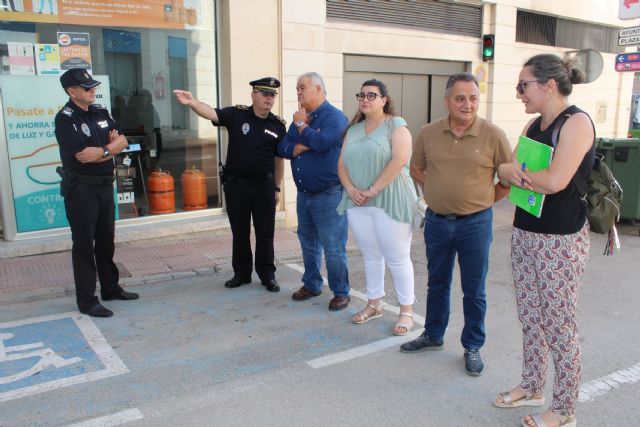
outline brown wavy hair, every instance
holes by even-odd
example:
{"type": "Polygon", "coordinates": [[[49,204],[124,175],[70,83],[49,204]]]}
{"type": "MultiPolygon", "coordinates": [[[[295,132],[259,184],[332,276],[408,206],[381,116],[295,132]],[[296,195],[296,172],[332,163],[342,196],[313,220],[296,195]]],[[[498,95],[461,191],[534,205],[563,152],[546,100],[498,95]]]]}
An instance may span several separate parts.
{"type": "Polygon", "coordinates": [[[524,63],[523,67],[530,67],[532,74],[539,82],[544,84],[550,80],[555,80],[557,84],[558,90],[564,97],[572,94],[573,84],[579,84],[585,82],[585,73],[578,67],[579,59],[575,57],[566,59],[563,59],[556,55],[552,54],[539,54],[532,57],[524,63]]]}
{"type": "MultiPolygon", "coordinates": [[[[387,87],[385,83],[379,80],[375,79],[371,79],[364,82],[361,86],[361,88],[367,86],[374,86],[378,88],[382,97],[386,97],[387,101],[383,108],[384,113],[390,116],[396,116],[397,114],[395,111],[394,104],[388,93],[387,87]]],[[[351,121],[349,127],[356,123],[364,120],[365,118],[364,114],[358,110],[351,121]]]]}

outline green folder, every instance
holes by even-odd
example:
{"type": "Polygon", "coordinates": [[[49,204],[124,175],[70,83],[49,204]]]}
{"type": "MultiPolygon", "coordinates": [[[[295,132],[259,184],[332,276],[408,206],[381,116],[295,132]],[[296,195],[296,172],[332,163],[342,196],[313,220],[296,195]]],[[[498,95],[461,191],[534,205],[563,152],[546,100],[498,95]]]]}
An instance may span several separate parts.
{"type": "MultiPolygon", "coordinates": [[[[553,154],[553,148],[549,146],[536,141],[525,136],[519,136],[516,158],[519,164],[526,164],[526,170],[533,171],[537,171],[547,169],[551,162],[553,154]]],[[[513,185],[509,194],[509,200],[513,203],[527,212],[539,218],[541,216],[545,195],[513,185]]]]}

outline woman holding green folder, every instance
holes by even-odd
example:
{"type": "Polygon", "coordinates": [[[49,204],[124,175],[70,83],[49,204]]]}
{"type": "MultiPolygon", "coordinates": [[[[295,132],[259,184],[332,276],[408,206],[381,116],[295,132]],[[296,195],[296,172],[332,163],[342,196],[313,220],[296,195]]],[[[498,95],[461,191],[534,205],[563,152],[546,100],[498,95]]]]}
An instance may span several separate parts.
{"type": "Polygon", "coordinates": [[[555,369],[552,404],[546,412],[525,417],[522,421],[524,427],[561,426],[576,426],[575,405],[578,397],[581,371],[581,357],[576,319],[576,307],[579,287],[589,253],[589,227],[586,217],[586,206],[580,198],[573,179],[574,175],[581,174],[587,180],[593,165],[595,152],[595,130],[590,117],[577,107],[569,104],[568,97],[572,93],[573,84],[584,83],[584,75],[573,60],[564,60],[555,55],[541,54],[530,58],[523,66],[516,86],[517,96],[524,104],[526,113],[539,114],[524,127],[523,136],[553,147],[552,136],[557,125],[565,116],[569,116],[557,135],[557,145],[549,167],[533,173],[516,160],[517,147],[512,156],[512,161],[499,167],[498,174],[503,184],[522,187],[545,195],[544,205],[539,218],[518,207],[515,214],[511,256],[518,315],[523,331],[523,370],[520,384],[512,390],[499,394],[494,402],[497,407],[541,406],[545,404],[544,392],[549,351],[552,357],[555,369]]]}

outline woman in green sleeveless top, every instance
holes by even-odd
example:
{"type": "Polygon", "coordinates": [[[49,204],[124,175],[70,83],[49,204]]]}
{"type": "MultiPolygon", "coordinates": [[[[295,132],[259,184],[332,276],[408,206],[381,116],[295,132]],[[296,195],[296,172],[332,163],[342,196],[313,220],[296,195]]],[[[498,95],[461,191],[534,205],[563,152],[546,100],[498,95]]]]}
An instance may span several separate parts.
{"type": "Polygon", "coordinates": [[[360,93],[356,94],[359,108],[347,131],[338,164],[338,173],[345,190],[337,211],[342,214],[346,212],[350,226],[363,256],[367,289],[368,305],[351,318],[355,324],[361,324],[382,316],[382,298],[385,294],[384,287],[385,262],[391,272],[400,306],[400,317],[392,332],[396,335],[405,335],[413,328],[414,272],[410,257],[413,205],[418,197],[409,176],[407,165],[410,158],[412,145],[411,136],[404,119],[396,116],[384,82],[373,79],[363,83],[360,93]]]}

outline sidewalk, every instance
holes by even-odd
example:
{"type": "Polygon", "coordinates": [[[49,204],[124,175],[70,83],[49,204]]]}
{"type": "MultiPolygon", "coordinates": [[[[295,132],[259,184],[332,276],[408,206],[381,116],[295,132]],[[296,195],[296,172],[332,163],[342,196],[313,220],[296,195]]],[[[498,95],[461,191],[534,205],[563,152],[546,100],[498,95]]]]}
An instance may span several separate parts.
{"type": "MultiPolygon", "coordinates": [[[[121,243],[116,243],[115,261],[120,271],[120,282],[123,286],[128,287],[200,275],[208,275],[222,271],[231,271],[231,259],[232,237],[229,227],[216,230],[121,243]]],[[[73,294],[74,289],[70,250],[59,252],[4,259],[0,259],[0,304],[27,301],[73,294]]],[[[276,264],[301,261],[301,253],[298,239],[294,229],[287,229],[277,226],[274,240],[276,264]]],[[[509,226],[512,220],[513,208],[509,203],[502,201],[494,209],[494,227],[509,226]]],[[[351,234],[347,246],[347,252],[358,251],[357,246],[351,234]]],[[[414,235],[414,244],[420,244],[423,238],[421,233],[417,232],[414,235]]]]}

